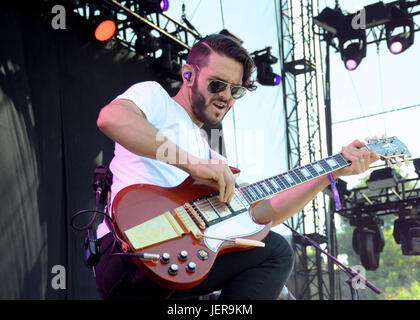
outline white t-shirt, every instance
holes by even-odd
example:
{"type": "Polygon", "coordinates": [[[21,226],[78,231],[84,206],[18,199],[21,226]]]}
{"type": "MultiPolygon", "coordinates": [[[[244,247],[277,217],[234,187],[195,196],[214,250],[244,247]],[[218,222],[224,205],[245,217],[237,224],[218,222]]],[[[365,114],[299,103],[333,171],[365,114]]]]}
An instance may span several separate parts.
{"type": "MultiPolygon", "coordinates": [[[[185,109],[172,99],[159,83],[150,81],[145,82],[136,83],[115,99],[124,99],[132,101],[145,115],[147,119],[159,132],[188,153],[199,158],[208,159],[211,151],[213,157],[215,157],[226,160],[223,156],[211,150],[202,130],[192,121],[185,109]]],[[[109,167],[113,175],[113,183],[111,189],[111,203],[118,192],[125,187],[134,184],[149,184],[158,185],[164,187],[173,187],[182,183],[189,176],[186,172],[172,165],[156,160],[136,155],[129,151],[119,144],[115,142],[114,156],[109,167]]],[[[97,237],[100,238],[110,231],[104,221],[98,226],[97,237]]],[[[165,143],[163,143],[161,151],[163,152],[165,143]]]]}

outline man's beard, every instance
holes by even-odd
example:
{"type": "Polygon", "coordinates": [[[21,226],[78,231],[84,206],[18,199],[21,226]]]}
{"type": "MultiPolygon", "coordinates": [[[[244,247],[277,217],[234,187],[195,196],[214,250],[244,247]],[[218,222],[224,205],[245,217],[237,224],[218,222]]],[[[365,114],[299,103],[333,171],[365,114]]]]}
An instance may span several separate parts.
{"type": "MultiPolygon", "coordinates": [[[[205,98],[199,91],[197,87],[197,82],[195,81],[191,89],[191,96],[192,110],[195,116],[199,121],[204,123],[206,125],[211,128],[217,128],[220,124],[226,114],[219,120],[213,119],[206,115],[205,111],[210,104],[207,105],[206,102],[205,98]]],[[[223,101],[223,102],[227,104],[227,102],[223,101]]]]}

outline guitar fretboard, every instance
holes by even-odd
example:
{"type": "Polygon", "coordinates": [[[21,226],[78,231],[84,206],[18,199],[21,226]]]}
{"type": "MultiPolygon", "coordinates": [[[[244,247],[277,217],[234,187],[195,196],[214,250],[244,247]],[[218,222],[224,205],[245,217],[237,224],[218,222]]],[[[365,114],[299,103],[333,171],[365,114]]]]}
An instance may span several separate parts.
{"type": "Polygon", "coordinates": [[[313,163],[290,170],[286,172],[249,185],[239,188],[246,199],[250,204],[271,196],[305,182],[347,166],[351,163],[342,156],[342,154],[337,154],[313,163]]]}

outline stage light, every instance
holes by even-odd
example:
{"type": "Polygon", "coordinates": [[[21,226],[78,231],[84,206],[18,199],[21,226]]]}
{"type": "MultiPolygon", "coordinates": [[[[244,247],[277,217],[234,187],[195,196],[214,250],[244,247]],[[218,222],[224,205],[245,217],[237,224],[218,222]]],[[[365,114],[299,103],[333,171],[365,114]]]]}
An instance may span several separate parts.
{"type": "Polygon", "coordinates": [[[399,180],[399,175],[395,171],[395,170],[388,167],[385,168],[376,170],[371,173],[369,178],[366,183],[369,189],[370,190],[374,190],[392,187],[396,186],[399,180]]]}
{"type": "Polygon", "coordinates": [[[352,71],[356,69],[360,64],[362,60],[366,55],[366,42],[362,43],[352,43],[345,47],[344,46],[340,49],[341,51],[341,57],[344,63],[346,68],[350,71],[352,71]]]}
{"type": "Polygon", "coordinates": [[[385,25],[387,45],[391,53],[396,54],[402,53],[411,46],[414,42],[414,23],[413,18],[409,16],[407,12],[400,9],[396,7],[392,7],[391,10],[392,16],[392,20],[385,25]]]}
{"type": "Polygon", "coordinates": [[[420,213],[414,214],[408,213],[406,214],[402,214],[399,218],[394,221],[394,226],[393,235],[396,242],[401,245],[402,255],[420,255],[420,213]]]}
{"type": "Polygon", "coordinates": [[[256,51],[251,54],[255,63],[257,70],[257,80],[260,84],[270,86],[276,86],[280,84],[282,79],[279,75],[273,72],[271,65],[277,63],[278,59],[270,54],[271,46],[264,49],[259,51],[256,51]]]}
{"type": "Polygon", "coordinates": [[[116,29],[116,25],[114,21],[110,19],[104,18],[103,19],[99,18],[98,18],[96,23],[95,24],[95,29],[94,33],[95,37],[98,41],[104,42],[108,41],[115,35],[116,29]]]}
{"type": "Polygon", "coordinates": [[[313,18],[314,24],[319,26],[331,33],[335,35],[337,34],[340,28],[344,18],[344,16],[340,9],[336,9],[334,10],[330,8],[326,7],[318,16],[313,18]]]}
{"type": "Polygon", "coordinates": [[[299,59],[294,61],[288,62],[284,64],[284,71],[290,73],[294,75],[298,75],[304,73],[311,72],[316,70],[316,67],[314,63],[306,59],[299,59]]]}
{"type": "Polygon", "coordinates": [[[339,49],[341,56],[346,68],[350,71],[355,70],[360,64],[362,60],[366,55],[367,48],[367,44],[366,33],[364,29],[353,29],[351,24],[354,17],[354,15],[349,15],[344,18],[343,24],[339,30],[337,36],[339,40],[339,49]]]}
{"type": "Polygon", "coordinates": [[[156,52],[160,47],[160,45],[159,38],[156,37],[151,34],[151,31],[145,28],[139,28],[136,33],[137,34],[137,38],[135,42],[134,48],[138,54],[143,55],[156,52]]]}
{"type": "Polygon", "coordinates": [[[391,12],[390,8],[386,6],[383,2],[379,2],[364,7],[365,21],[365,29],[370,28],[381,25],[387,23],[391,21],[391,12]]]}
{"type": "Polygon", "coordinates": [[[117,26],[115,22],[115,13],[110,10],[104,6],[92,3],[90,7],[90,10],[92,14],[89,18],[89,24],[90,22],[89,31],[89,38],[98,41],[105,43],[112,39],[115,34],[117,30],[117,26]]]}
{"type": "Polygon", "coordinates": [[[274,75],[274,81],[273,79],[274,85],[279,85],[281,82],[281,76],[277,75],[274,75]]]}
{"type": "Polygon", "coordinates": [[[161,39],[160,43],[160,47],[162,50],[162,55],[154,61],[154,67],[165,76],[172,79],[177,80],[181,80],[181,64],[179,63],[179,59],[178,54],[181,49],[177,47],[168,41],[161,39]]]}
{"type": "Polygon", "coordinates": [[[147,15],[148,14],[155,13],[159,13],[167,11],[169,8],[169,0],[141,0],[139,4],[140,6],[140,11],[147,15]]]}
{"type": "Polygon", "coordinates": [[[345,65],[347,69],[351,71],[357,68],[358,64],[356,60],[352,59],[346,59],[345,61],[345,65]]]}
{"type": "Polygon", "coordinates": [[[354,250],[360,257],[362,264],[366,270],[376,270],[379,266],[380,251],[381,253],[385,245],[384,237],[381,226],[383,226],[383,220],[375,216],[364,214],[351,218],[350,224],[356,227],[354,230],[352,240],[352,245],[354,250]]]}

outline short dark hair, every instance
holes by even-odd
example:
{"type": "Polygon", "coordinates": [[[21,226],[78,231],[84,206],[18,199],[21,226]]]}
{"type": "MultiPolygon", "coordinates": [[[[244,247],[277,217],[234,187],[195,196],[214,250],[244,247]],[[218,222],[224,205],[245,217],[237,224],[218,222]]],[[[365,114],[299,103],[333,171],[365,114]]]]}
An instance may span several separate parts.
{"type": "Polygon", "coordinates": [[[242,79],[242,86],[246,87],[249,91],[253,91],[257,88],[254,84],[255,81],[251,80],[251,76],[255,69],[255,64],[252,58],[246,49],[242,46],[240,42],[233,37],[221,34],[211,34],[201,39],[201,40],[194,44],[189,53],[187,58],[186,63],[194,66],[204,67],[207,65],[209,56],[213,50],[219,54],[227,56],[234,59],[242,64],[244,68],[244,71],[242,79]]]}

